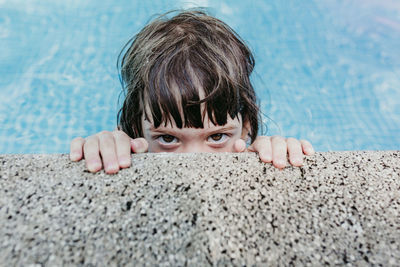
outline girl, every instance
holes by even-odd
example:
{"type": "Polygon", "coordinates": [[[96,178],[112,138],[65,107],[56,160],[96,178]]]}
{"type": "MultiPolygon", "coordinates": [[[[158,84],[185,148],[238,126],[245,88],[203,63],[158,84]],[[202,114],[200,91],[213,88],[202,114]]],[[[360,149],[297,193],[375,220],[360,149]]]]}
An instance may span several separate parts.
{"type": "Polygon", "coordinates": [[[166,15],[157,18],[142,29],[131,41],[130,46],[119,62],[123,87],[127,95],[118,116],[119,124],[118,129],[112,132],[104,131],[84,139],[79,137],[71,141],[70,156],[71,160],[78,161],[85,157],[88,170],[95,173],[104,167],[106,173],[116,173],[121,168],[129,167],[131,163],[131,153],[154,152],[257,152],[262,162],[272,162],[276,168],[285,168],[288,154],[290,163],[295,166],[302,166],[303,156],[314,154],[311,144],[304,140],[300,141],[292,138],[257,136],[260,119],[260,112],[256,102],[256,95],[249,78],[255,63],[251,52],[238,35],[226,24],[202,11],[184,11],[169,19],[166,15]]]}

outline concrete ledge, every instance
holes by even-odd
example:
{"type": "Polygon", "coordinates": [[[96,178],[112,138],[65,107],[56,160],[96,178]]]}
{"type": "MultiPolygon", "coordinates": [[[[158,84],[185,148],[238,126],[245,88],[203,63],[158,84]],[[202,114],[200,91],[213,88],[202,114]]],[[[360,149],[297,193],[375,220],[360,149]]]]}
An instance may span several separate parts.
{"type": "Polygon", "coordinates": [[[320,153],[308,158],[302,168],[289,167],[282,171],[260,162],[255,154],[151,154],[133,155],[133,167],[111,176],[103,173],[93,174],[86,172],[83,162],[71,163],[66,155],[0,155],[0,261],[3,266],[41,264],[48,266],[71,265],[189,265],[319,265],[323,264],[384,265],[397,265],[400,261],[400,151],[382,152],[342,152],[320,153]]]}

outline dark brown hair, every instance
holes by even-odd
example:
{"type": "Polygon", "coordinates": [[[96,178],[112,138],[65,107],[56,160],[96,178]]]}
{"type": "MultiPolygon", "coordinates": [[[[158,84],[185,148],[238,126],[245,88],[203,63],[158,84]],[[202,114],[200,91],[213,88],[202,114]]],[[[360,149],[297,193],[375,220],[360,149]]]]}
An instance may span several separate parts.
{"type": "Polygon", "coordinates": [[[253,70],[255,62],[251,52],[240,37],[227,24],[207,14],[201,10],[182,11],[171,18],[167,17],[170,12],[159,17],[152,21],[139,32],[125,47],[129,46],[118,65],[121,71],[121,82],[125,92],[125,99],[123,105],[118,114],[119,127],[132,138],[143,137],[142,120],[143,115],[148,121],[151,117],[154,127],[156,128],[173,120],[178,128],[187,127],[203,128],[204,117],[206,113],[213,124],[218,125],[226,125],[228,113],[233,120],[240,112],[243,122],[249,122],[251,127],[249,135],[253,143],[257,135],[259,124],[259,110],[254,89],[250,81],[250,75],[253,70]],[[152,112],[150,116],[146,110],[152,112]],[[204,107],[204,113],[200,105],[204,107]]]}

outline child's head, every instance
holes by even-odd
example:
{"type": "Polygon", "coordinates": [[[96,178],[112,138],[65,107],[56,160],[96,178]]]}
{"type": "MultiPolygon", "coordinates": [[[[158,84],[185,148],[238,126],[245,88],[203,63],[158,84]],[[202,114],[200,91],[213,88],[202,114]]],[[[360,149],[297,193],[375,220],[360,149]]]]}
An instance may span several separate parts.
{"type": "Polygon", "coordinates": [[[229,121],[241,119],[243,127],[248,127],[248,132],[253,142],[258,133],[259,113],[255,93],[249,77],[254,67],[254,59],[249,49],[235,32],[223,22],[200,11],[185,11],[169,19],[164,15],[154,20],[146,26],[134,37],[130,46],[124,54],[120,63],[123,86],[126,90],[126,97],[119,114],[119,122],[121,129],[131,137],[135,138],[144,136],[143,129],[144,121],[150,122],[154,129],[168,124],[178,128],[203,128],[206,118],[214,125],[223,126],[229,121]]]}

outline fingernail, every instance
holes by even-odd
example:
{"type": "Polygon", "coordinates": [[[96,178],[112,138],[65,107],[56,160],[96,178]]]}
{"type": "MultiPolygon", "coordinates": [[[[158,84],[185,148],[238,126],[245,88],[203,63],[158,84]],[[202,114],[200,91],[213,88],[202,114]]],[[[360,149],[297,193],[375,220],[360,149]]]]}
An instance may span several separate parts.
{"type": "Polygon", "coordinates": [[[265,162],[271,162],[272,160],[272,159],[271,155],[263,155],[263,157],[261,158],[263,158],[265,162]]]}
{"type": "Polygon", "coordinates": [[[129,166],[131,163],[131,159],[127,157],[122,157],[119,161],[120,166],[129,166]]]}
{"type": "Polygon", "coordinates": [[[312,148],[308,148],[307,151],[308,154],[313,154],[314,153],[314,149],[312,148]]]}
{"type": "Polygon", "coordinates": [[[97,161],[90,161],[92,162],[88,162],[88,169],[90,172],[94,172],[98,171],[101,167],[101,163],[97,161]]]}
{"type": "Polygon", "coordinates": [[[134,147],[138,149],[139,147],[140,149],[141,143],[141,142],[137,140],[132,140],[132,143],[134,147]]]}
{"type": "Polygon", "coordinates": [[[106,172],[109,173],[114,173],[118,171],[119,169],[119,165],[115,163],[110,163],[112,164],[108,164],[106,167],[106,172]]]}
{"type": "Polygon", "coordinates": [[[70,155],[70,159],[73,161],[77,161],[79,156],[79,154],[75,153],[71,153],[70,155]]]}
{"type": "Polygon", "coordinates": [[[295,166],[302,166],[303,164],[303,163],[300,159],[296,159],[292,161],[292,165],[295,166]]]}
{"type": "Polygon", "coordinates": [[[134,152],[138,153],[143,152],[143,145],[141,141],[137,140],[132,140],[132,143],[134,148],[134,152]]]}
{"type": "Polygon", "coordinates": [[[286,166],[286,162],[282,160],[276,160],[278,161],[274,161],[275,165],[279,166],[283,168],[286,166]]]}
{"type": "Polygon", "coordinates": [[[245,144],[244,140],[240,139],[236,141],[235,146],[235,152],[243,152],[246,148],[246,142],[245,144]]]}

